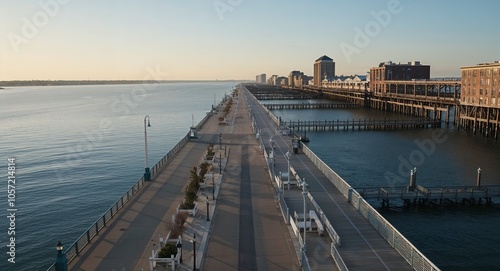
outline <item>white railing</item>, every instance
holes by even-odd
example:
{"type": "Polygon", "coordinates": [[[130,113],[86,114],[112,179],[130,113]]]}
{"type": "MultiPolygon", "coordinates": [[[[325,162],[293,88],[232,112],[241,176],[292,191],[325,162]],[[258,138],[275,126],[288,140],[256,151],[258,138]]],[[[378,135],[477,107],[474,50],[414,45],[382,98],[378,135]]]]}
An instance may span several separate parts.
{"type": "Polygon", "coordinates": [[[320,219],[322,223],[323,222],[327,232],[335,245],[340,246],[341,244],[341,239],[334,229],[329,220],[315,200],[312,195],[308,191],[308,196],[311,202],[315,208],[320,219]]]}
{"type": "Polygon", "coordinates": [[[333,242],[332,241],[330,248],[331,248],[330,252],[332,257],[334,260],[336,265],[339,270],[340,271],[347,271],[349,270],[346,265],[341,256],[337,248],[333,242]]]}
{"type": "Polygon", "coordinates": [[[309,149],[306,145],[302,145],[302,149],[304,153],[321,171],[350,202],[370,223],[403,258],[417,271],[436,271],[441,269],[436,266],[427,258],[408,240],[375,209],[364,200],[355,189],[354,189],[309,149]]]}

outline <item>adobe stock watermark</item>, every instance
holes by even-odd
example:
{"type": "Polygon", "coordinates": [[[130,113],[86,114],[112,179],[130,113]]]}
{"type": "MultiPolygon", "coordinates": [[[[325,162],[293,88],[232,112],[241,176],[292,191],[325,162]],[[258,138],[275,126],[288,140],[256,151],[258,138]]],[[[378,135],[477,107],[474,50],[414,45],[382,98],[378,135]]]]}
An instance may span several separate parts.
{"type": "Polygon", "coordinates": [[[9,32],[7,37],[15,53],[19,53],[21,45],[29,43],[29,41],[36,37],[42,28],[46,27],[50,20],[50,19],[55,17],[60,11],[62,5],[65,5],[72,0],[41,0],[37,3],[40,9],[33,14],[31,18],[23,17],[22,20],[22,26],[19,33],[9,32]]]}
{"type": "MultiPolygon", "coordinates": [[[[113,120],[110,118],[102,118],[97,128],[90,131],[85,130],[81,131],[86,138],[75,146],[66,148],[65,161],[58,166],[55,170],[58,179],[62,179],[65,173],[82,164],[85,158],[90,157],[92,151],[96,150],[103,141],[106,134],[114,130],[113,120]]],[[[146,68],[147,73],[143,79],[143,83],[137,86],[134,86],[128,93],[122,93],[119,97],[115,97],[109,104],[110,110],[113,114],[118,115],[118,119],[121,121],[125,120],[134,109],[138,108],[140,103],[146,99],[145,95],[157,88],[157,84],[151,83],[151,81],[158,82],[165,79],[167,74],[160,71],[159,65],[158,64],[154,70],[151,66],[146,68]]]]}
{"type": "Polygon", "coordinates": [[[213,6],[218,15],[219,19],[222,21],[225,19],[224,16],[225,13],[234,11],[235,8],[240,5],[243,1],[244,0],[216,0],[213,2],[213,6]]]}
{"type": "Polygon", "coordinates": [[[404,184],[408,183],[410,171],[416,167],[420,166],[424,163],[427,158],[434,154],[438,145],[443,143],[449,138],[445,133],[445,129],[440,129],[433,131],[431,137],[423,140],[414,139],[414,143],[417,147],[412,151],[411,151],[406,159],[402,154],[398,156],[399,163],[398,168],[397,175],[392,172],[388,171],[385,172],[384,176],[389,186],[392,187],[400,186],[404,184]]]}
{"type": "Polygon", "coordinates": [[[387,4],[387,8],[382,10],[376,11],[371,11],[370,13],[373,19],[369,21],[365,24],[364,28],[356,27],[354,29],[355,34],[352,43],[344,42],[340,43],[340,49],[346,59],[348,63],[351,63],[351,56],[354,54],[360,54],[362,49],[367,47],[371,43],[373,38],[377,37],[381,33],[382,29],[387,27],[392,21],[393,15],[397,15],[401,13],[403,9],[399,0],[390,0],[387,4]]]}

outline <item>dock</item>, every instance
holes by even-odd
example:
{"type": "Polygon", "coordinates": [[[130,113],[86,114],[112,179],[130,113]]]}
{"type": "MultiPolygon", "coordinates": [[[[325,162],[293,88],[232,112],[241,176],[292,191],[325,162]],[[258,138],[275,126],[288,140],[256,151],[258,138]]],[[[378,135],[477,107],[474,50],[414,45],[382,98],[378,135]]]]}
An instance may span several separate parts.
{"type": "Polygon", "coordinates": [[[341,120],[312,120],[282,121],[281,123],[286,126],[295,131],[337,131],[344,130],[342,131],[355,130],[385,130],[406,129],[429,128],[441,127],[441,122],[437,120],[415,119],[401,119],[397,120],[385,119],[375,119],[341,120]]]}
{"type": "Polygon", "coordinates": [[[341,109],[356,108],[360,106],[358,104],[340,103],[341,104],[335,103],[284,103],[282,104],[263,104],[263,107],[264,106],[270,110],[274,110],[295,109],[341,109]]]}

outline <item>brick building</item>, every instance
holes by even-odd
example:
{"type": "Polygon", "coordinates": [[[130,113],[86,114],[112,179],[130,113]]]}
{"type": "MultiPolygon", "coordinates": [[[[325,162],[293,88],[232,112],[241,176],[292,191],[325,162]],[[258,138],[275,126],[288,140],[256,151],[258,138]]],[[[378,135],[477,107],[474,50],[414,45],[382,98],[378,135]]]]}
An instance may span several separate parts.
{"type": "Polygon", "coordinates": [[[470,105],[500,108],[499,96],[500,82],[500,60],[493,63],[485,63],[474,66],[462,67],[461,70],[461,104],[470,105]]]}
{"type": "Polygon", "coordinates": [[[370,90],[373,92],[382,93],[386,93],[386,86],[385,81],[398,81],[421,80],[430,80],[430,65],[423,65],[418,61],[409,62],[406,64],[397,64],[390,61],[386,62],[380,63],[378,67],[370,68],[370,90]]]}

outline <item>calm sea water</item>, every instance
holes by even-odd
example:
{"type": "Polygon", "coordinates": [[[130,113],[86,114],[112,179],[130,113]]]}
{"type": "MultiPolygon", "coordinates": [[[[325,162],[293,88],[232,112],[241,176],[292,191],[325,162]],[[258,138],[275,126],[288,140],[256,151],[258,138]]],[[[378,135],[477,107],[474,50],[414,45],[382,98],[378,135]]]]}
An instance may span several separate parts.
{"type": "Polygon", "coordinates": [[[0,188],[1,209],[0,232],[1,253],[0,270],[46,270],[56,258],[55,244],[59,241],[68,246],[74,241],[107,209],[141,177],[144,170],[144,117],[149,114],[152,127],[148,129],[148,144],[149,166],[153,166],[186,134],[193,122],[197,124],[211,108],[214,101],[218,103],[225,93],[229,94],[236,82],[214,82],[210,83],[178,83],[143,85],[67,86],[10,88],[0,90],[0,174],[4,183],[0,188]],[[7,244],[7,159],[11,157],[16,157],[16,235],[16,264],[8,263],[7,244]]]}
{"type": "MultiPolygon", "coordinates": [[[[417,183],[426,186],[475,185],[478,167],[482,168],[482,184],[500,185],[500,142],[469,134],[444,125],[442,129],[399,130],[393,131],[358,131],[306,132],[311,141],[308,146],[333,169],[354,187],[377,186],[381,187],[406,186],[409,180],[409,169],[404,161],[417,166],[417,183]]],[[[500,270],[500,234],[498,233],[500,225],[500,209],[498,205],[494,207],[478,207],[422,208],[411,210],[403,210],[402,208],[380,209],[384,216],[421,251],[442,270],[500,270]]],[[[284,120],[311,120],[394,119],[409,118],[401,115],[359,108],[344,110],[276,110],[272,112],[284,120]]],[[[372,204],[375,208],[380,208],[381,203],[375,200],[372,204]]]]}

